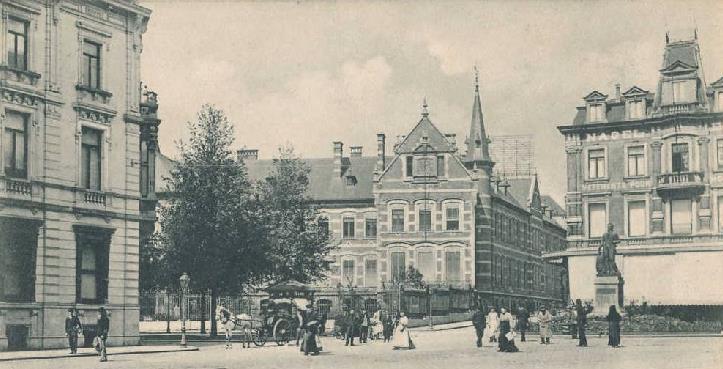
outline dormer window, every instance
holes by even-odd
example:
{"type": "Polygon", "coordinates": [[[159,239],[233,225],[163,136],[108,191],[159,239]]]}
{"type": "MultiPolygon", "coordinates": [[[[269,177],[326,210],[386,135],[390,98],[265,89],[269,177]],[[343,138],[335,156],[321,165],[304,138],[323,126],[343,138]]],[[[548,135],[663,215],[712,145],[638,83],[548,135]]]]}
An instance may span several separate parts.
{"type": "Polygon", "coordinates": [[[346,181],[345,182],[347,186],[353,186],[357,184],[357,180],[355,176],[347,176],[345,177],[346,181]]]}
{"type": "Polygon", "coordinates": [[[593,103],[588,106],[588,121],[591,122],[600,122],[604,120],[604,104],[602,103],[593,103]]]}
{"type": "Polygon", "coordinates": [[[645,118],[646,114],[645,100],[635,100],[630,102],[628,106],[629,112],[629,119],[641,119],[645,118]]]}

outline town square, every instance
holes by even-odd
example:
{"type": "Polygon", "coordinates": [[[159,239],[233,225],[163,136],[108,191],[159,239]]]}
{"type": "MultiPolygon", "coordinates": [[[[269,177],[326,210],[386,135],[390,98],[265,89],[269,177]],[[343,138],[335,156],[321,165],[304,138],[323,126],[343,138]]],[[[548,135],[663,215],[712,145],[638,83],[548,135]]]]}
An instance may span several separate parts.
{"type": "Polygon", "coordinates": [[[723,363],[723,66],[723,7],[715,0],[673,1],[365,1],[1,0],[0,83],[0,368],[426,368],[451,367],[570,368],[719,368],[723,363]]]}

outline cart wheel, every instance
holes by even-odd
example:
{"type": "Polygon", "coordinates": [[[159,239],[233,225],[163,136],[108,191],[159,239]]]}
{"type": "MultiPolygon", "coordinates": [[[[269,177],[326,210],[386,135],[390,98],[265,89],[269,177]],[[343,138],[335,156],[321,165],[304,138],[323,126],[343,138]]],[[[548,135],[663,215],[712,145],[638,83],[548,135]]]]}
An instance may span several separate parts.
{"type": "Polygon", "coordinates": [[[273,336],[276,343],[280,346],[284,345],[288,343],[290,339],[290,322],[285,319],[281,319],[275,323],[273,331],[273,336]]]}
{"type": "Polygon", "coordinates": [[[266,333],[265,335],[265,330],[261,329],[257,329],[254,338],[254,343],[256,347],[264,346],[267,340],[266,333]]]}

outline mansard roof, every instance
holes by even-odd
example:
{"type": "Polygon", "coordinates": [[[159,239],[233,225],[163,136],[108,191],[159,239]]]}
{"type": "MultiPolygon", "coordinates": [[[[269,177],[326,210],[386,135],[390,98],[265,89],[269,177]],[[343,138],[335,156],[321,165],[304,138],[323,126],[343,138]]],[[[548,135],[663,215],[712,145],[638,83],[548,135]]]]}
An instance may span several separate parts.
{"type": "Polygon", "coordinates": [[[670,70],[677,63],[680,65],[695,69],[699,67],[697,40],[689,40],[687,41],[680,41],[666,44],[661,70],[670,70]]]}

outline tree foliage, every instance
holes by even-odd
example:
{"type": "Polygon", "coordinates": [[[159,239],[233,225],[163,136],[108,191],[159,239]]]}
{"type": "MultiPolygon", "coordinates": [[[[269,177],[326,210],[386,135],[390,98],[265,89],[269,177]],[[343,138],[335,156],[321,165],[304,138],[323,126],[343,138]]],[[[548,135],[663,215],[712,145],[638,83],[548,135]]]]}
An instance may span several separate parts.
{"type": "Polygon", "coordinates": [[[333,247],[329,242],[328,230],[320,223],[318,209],[312,205],[308,194],[310,169],[294,152],[290,145],[280,148],[267,177],[257,183],[258,201],[262,216],[261,222],[265,228],[265,265],[269,268],[264,278],[271,281],[295,280],[306,283],[322,279],[329,268],[329,263],[326,259],[333,247]]]}
{"type": "Polygon", "coordinates": [[[425,284],[423,280],[423,274],[413,266],[409,265],[407,269],[404,278],[405,276],[404,284],[411,287],[420,288],[424,288],[425,284]]]}
{"type": "MultiPolygon", "coordinates": [[[[197,120],[189,124],[190,138],[188,143],[178,143],[182,158],[172,171],[168,180],[169,203],[161,211],[161,239],[164,246],[164,258],[168,274],[176,278],[168,281],[172,285],[183,272],[187,272],[191,278],[192,289],[211,290],[213,302],[219,293],[238,293],[244,285],[252,282],[258,273],[257,260],[263,255],[258,246],[256,223],[257,214],[251,185],[244,164],[233,159],[231,148],[234,139],[233,127],[222,111],[205,104],[198,114],[197,120]]],[[[212,321],[212,335],[216,331],[212,321]]]]}

